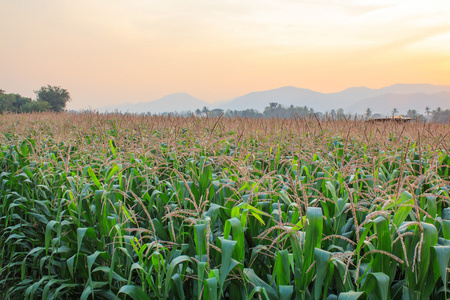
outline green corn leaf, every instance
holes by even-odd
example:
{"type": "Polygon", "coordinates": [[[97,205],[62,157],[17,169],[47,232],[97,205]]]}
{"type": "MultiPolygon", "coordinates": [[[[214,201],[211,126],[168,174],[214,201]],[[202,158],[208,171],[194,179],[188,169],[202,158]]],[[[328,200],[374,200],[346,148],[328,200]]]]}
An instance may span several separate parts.
{"type": "Polygon", "coordinates": [[[278,251],[275,261],[274,271],[272,277],[272,282],[276,277],[277,286],[284,285],[288,285],[291,283],[290,276],[290,268],[289,264],[288,251],[286,250],[280,250],[282,251],[278,251]]]}
{"type": "Polygon", "coordinates": [[[450,240],[450,220],[442,220],[442,227],[443,237],[448,240],[450,240]]]}
{"type": "Polygon", "coordinates": [[[66,282],[67,280],[56,279],[52,279],[48,281],[48,282],[44,287],[42,294],[42,299],[48,299],[49,297],[50,288],[55,284],[58,284],[66,282]]]}
{"type": "Polygon", "coordinates": [[[340,293],[338,297],[338,300],[355,300],[361,297],[364,293],[365,292],[360,292],[350,291],[348,292],[340,293]]]}
{"type": "Polygon", "coordinates": [[[28,287],[25,292],[24,297],[25,295],[25,300],[32,299],[30,300],[34,299],[34,295],[35,295],[37,290],[43,283],[44,282],[50,278],[47,276],[45,276],[42,278],[37,282],[36,282],[28,287]]]}
{"type": "Polygon", "coordinates": [[[191,262],[191,260],[188,256],[184,255],[182,255],[173,259],[168,266],[167,269],[166,277],[165,282],[165,291],[164,293],[166,299],[169,295],[171,279],[174,274],[175,270],[179,265],[179,264],[187,262],[191,262]]]}
{"type": "Polygon", "coordinates": [[[72,277],[74,276],[74,270],[76,269],[75,262],[76,257],[80,254],[76,254],[74,255],[68,259],[67,259],[66,263],[69,271],[72,277]]]}
{"type": "Polygon", "coordinates": [[[102,186],[100,182],[94,172],[91,166],[89,166],[87,170],[89,175],[91,179],[94,183],[98,189],[102,189],[102,186]]]}
{"type": "Polygon", "coordinates": [[[194,233],[194,239],[196,247],[196,252],[198,256],[198,259],[201,260],[203,259],[203,255],[206,254],[206,224],[196,224],[198,225],[194,225],[195,230],[194,233]]]}
{"type": "MultiPolygon", "coordinates": [[[[407,192],[402,192],[402,193],[399,198],[396,202],[395,213],[393,218],[393,222],[397,228],[399,228],[403,222],[404,222],[411,211],[414,204],[414,199],[413,199],[411,194],[407,192]]],[[[394,227],[390,230],[394,231],[396,227],[394,227]]]]}
{"type": "Polygon", "coordinates": [[[426,196],[427,206],[427,213],[432,217],[432,218],[426,217],[425,220],[426,223],[434,224],[434,220],[432,219],[433,218],[435,218],[436,218],[437,212],[436,196],[426,196]]]}
{"type": "Polygon", "coordinates": [[[389,289],[389,280],[390,282],[389,276],[383,273],[377,272],[373,273],[369,273],[365,282],[364,283],[362,288],[368,296],[374,291],[377,298],[378,299],[382,300],[386,300],[388,299],[389,289]]]}
{"type": "Polygon", "coordinates": [[[322,293],[322,287],[325,282],[327,272],[330,258],[331,257],[331,253],[327,251],[322,250],[318,248],[314,248],[314,255],[316,263],[316,277],[314,285],[314,299],[320,299],[320,297],[322,293]]]}
{"type": "Polygon", "coordinates": [[[86,236],[90,238],[95,238],[95,231],[93,228],[89,227],[90,228],[78,228],[77,231],[77,246],[78,244],[77,250],[77,254],[79,253],[81,248],[84,237],[86,236]]]}
{"type": "Polygon", "coordinates": [[[197,262],[197,274],[198,278],[197,285],[198,285],[197,290],[197,295],[200,295],[204,285],[205,270],[206,270],[207,263],[205,262],[197,262]]]}
{"type": "MultiPolygon", "coordinates": [[[[374,221],[377,237],[378,237],[377,242],[377,250],[385,251],[391,254],[391,238],[389,230],[389,222],[384,216],[378,216],[374,221]]],[[[373,272],[382,272],[389,276],[390,276],[390,268],[391,258],[388,256],[381,253],[377,253],[373,255],[375,256],[373,267],[373,272]]]]}
{"type": "Polygon", "coordinates": [[[178,273],[175,273],[171,278],[174,285],[177,296],[177,299],[185,299],[184,291],[183,289],[181,277],[178,273]]]}
{"type": "Polygon", "coordinates": [[[119,294],[124,294],[130,297],[131,299],[136,300],[148,300],[152,299],[139,287],[134,285],[126,285],[122,287],[121,288],[118,293],[116,299],[117,299],[119,294]]]}
{"type": "Polygon", "coordinates": [[[105,260],[109,259],[109,254],[106,252],[95,251],[93,254],[88,256],[87,259],[88,265],[88,269],[90,289],[93,299],[94,297],[94,288],[92,278],[92,267],[95,262],[99,256],[105,260]]]}
{"type": "Polygon", "coordinates": [[[294,286],[292,285],[278,285],[279,297],[280,300],[288,300],[292,299],[292,296],[294,292],[294,286]]]}
{"type": "MultiPolygon", "coordinates": [[[[237,243],[237,242],[233,240],[228,240],[223,238],[221,239],[220,240],[221,244],[222,256],[222,263],[220,269],[220,294],[222,295],[223,291],[224,283],[228,275],[235,266],[239,265],[239,262],[233,259],[232,258],[232,254],[237,243]]],[[[238,220],[239,224],[241,223],[238,220]]]]}
{"type": "Polygon", "coordinates": [[[45,248],[46,254],[48,253],[48,249],[50,244],[51,238],[51,234],[53,229],[54,231],[54,227],[60,223],[58,222],[54,220],[53,220],[49,222],[46,227],[45,238],[45,248]]]}
{"type": "Polygon", "coordinates": [[[233,253],[233,259],[234,257],[237,261],[241,261],[244,259],[245,253],[245,241],[244,232],[242,224],[240,220],[236,218],[230,218],[232,219],[228,219],[225,223],[224,232],[224,239],[228,239],[231,232],[232,234],[233,240],[236,241],[236,246],[233,253]]]}
{"type": "Polygon", "coordinates": [[[218,281],[216,277],[210,277],[212,278],[205,279],[204,282],[205,287],[203,300],[204,299],[207,300],[219,300],[217,292],[218,288],[218,281]]]}
{"type": "Polygon", "coordinates": [[[131,285],[132,281],[133,271],[136,270],[142,271],[143,273],[147,274],[147,273],[143,267],[138,263],[133,263],[129,271],[129,275],[127,285],[131,285]]]}
{"type": "Polygon", "coordinates": [[[247,300],[251,300],[255,298],[255,294],[258,293],[259,296],[264,296],[266,300],[270,300],[269,296],[266,291],[265,288],[259,287],[261,286],[257,286],[253,288],[252,292],[248,295],[247,300]]]}
{"type": "Polygon", "coordinates": [[[373,224],[373,222],[369,222],[364,229],[363,233],[361,234],[360,239],[356,247],[355,253],[359,253],[360,250],[362,246],[363,246],[367,236],[369,233],[373,224]]]}
{"type": "Polygon", "coordinates": [[[418,265],[419,272],[418,277],[418,286],[423,288],[431,262],[430,258],[431,248],[432,246],[436,246],[437,240],[437,230],[435,226],[427,223],[421,222],[424,230],[423,234],[424,236],[421,254],[421,259],[418,265]]]}
{"type": "Polygon", "coordinates": [[[302,271],[303,275],[301,279],[301,284],[300,289],[303,290],[311,281],[313,277],[314,273],[310,267],[314,260],[314,252],[315,248],[320,248],[322,236],[323,223],[322,216],[322,210],[317,207],[309,207],[307,213],[307,218],[309,223],[306,227],[305,240],[303,251],[303,267],[302,271]],[[307,273],[308,269],[310,271],[307,273]]]}
{"type": "Polygon", "coordinates": [[[273,299],[274,300],[279,298],[277,293],[272,287],[257,276],[253,269],[249,268],[245,268],[244,270],[244,274],[247,280],[252,283],[255,287],[259,287],[264,288],[268,295],[271,300],[273,299]]]}
{"type": "MultiPolygon", "coordinates": [[[[449,267],[450,257],[450,246],[433,246],[435,256],[438,262],[441,280],[442,280],[444,288],[444,293],[447,295],[448,273],[447,267],[448,268],[449,267]]],[[[448,298],[447,296],[445,297],[448,298]]]]}
{"type": "Polygon", "coordinates": [[[106,177],[106,182],[108,182],[109,183],[113,176],[117,174],[122,168],[122,166],[120,165],[115,165],[108,171],[108,175],[106,177]]]}

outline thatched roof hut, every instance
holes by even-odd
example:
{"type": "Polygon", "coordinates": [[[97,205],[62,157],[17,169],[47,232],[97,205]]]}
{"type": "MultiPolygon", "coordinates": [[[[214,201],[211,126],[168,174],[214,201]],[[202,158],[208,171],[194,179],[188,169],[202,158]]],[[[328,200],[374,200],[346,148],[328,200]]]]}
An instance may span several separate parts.
{"type": "Polygon", "coordinates": [[[366,121],[369,122],[392,122],[403,123],[410,122],[412,119],[408,117],[398,116],[393,116],[391,117],[377,118],[373,118],[366,121]]]}

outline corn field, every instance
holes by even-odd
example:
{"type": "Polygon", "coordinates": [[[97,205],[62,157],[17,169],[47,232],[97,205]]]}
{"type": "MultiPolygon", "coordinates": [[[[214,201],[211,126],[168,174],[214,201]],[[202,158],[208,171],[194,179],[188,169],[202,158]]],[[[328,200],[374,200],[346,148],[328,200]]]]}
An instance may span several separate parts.
{"type": "Polygon", "coordinates": [[[449,299],[450,221],[450,125],[417,123],[405,124],[388,123],[376,124],[355,120],[281,119],[251,119],[208,117],[196,117],[36,113],[26,115],[4,114],[0,119],[0,299],[423,299],[449,299]]]}

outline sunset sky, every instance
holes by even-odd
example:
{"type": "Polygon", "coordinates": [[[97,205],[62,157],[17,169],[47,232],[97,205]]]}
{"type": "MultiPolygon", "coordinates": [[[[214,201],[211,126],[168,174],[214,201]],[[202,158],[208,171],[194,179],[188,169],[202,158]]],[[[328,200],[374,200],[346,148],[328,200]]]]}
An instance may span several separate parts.
{"type": "Polygon", "coordinates": [[[73,99],[68,108],[95,108],[112,104],[150,101],[175,92],[185,92],[209,102],[228,99],[251,92],[291,85],[323,92],[336,92],[352,86],[363,86],[378,88],[398,83],[425,83],[450,85],[450,0],[415,1],[411,0],[331,0],[327,1],[263,0],[157,0],[92,0],[86,1],[28,0],[0,1],[0,89],[34,98],[34,91],[47,84],[61,86],[69,91],[73,99]]]}

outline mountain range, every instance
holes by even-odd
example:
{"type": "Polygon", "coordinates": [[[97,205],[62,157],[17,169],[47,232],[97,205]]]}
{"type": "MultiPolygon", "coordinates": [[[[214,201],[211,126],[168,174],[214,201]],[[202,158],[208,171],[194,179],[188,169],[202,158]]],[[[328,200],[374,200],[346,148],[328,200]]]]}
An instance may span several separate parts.
{"type": "Polygon", "coordinates": [[[204,101],[194,97],[187,93],[174,93],[153,101],[133,104],[134,103],[125,103],[118,105],[103,107],[98,110],[101,112],[112,112],[116,111],[134,113],[145,113],[147,112],[154,113],[173,112],[194,111],[198,108],[202,108],[205,106],[210,106],[210,104],[204,101]]]}
{"type": "Polygon", "coordinates": [[[254,92],[225,101],[221,101],[216,104],[212,104],[185,93],[172,94],[153,101],[134,104],[126,103],[116,106],[100,107],[99,112],[114,111],[137,113],[152,113],[194,111],[207,106],[210,110],[215,108],[236,110],[255,109],[262,112],[272,101],[287,106],[306,106],[312,108],[316,111],[326,112],[335,109],[343,108],[346,113],[364,113],[368,107],[375,113],[390,114],[395,107],[401,113],[405,113],[409,109],[416,109],[419,113],[423,113],[426,107],[448,109],[450,108],[450,86],[423,84],[396,84],[391,86],[375,89],[364,87],[352,87],[336,93],[324,93],[296,87],[288,86],[264,91],[254,92]]]}

